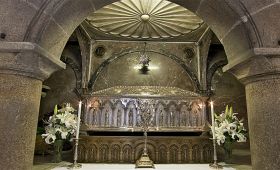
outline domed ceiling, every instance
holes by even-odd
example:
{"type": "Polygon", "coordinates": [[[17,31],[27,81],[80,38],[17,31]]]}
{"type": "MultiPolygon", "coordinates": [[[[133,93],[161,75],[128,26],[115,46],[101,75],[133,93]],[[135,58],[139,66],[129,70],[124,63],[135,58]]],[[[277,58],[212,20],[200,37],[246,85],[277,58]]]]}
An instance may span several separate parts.
{"type": "Polygon", "coordinates": [[[91,15],[87,18],[87,22],[92,26],[97,29],[108,34],[113,35],[124,37],[134,38],[139,39],[151,39],[170,38],[179,36],[187,34],[199,28],[203,23],[201,19],[193,13],[185,8],[174,3],[164,0],[122,0],[106,6],[98,10],[91,15]]]}

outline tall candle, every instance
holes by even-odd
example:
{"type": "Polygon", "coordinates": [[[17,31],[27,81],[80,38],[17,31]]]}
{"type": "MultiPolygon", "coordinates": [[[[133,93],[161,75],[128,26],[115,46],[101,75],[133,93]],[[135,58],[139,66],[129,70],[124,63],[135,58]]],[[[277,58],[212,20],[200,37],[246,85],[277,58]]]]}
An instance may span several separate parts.
{"type": "Polygon", "coordinates": [[[217,159],[216,146],[215,128],[215,123],[214,114],[214,110],[213,101],[210,102],[211,107],[211,111],[212,123],[212,129],[213,139],[214,153],[214,160],[216,163],[217,159]]]}
{"type": "Polygon", "coordinates": [[[215,141],[215,132],[214,134],[215,130],[215,125],[214,114],[214,110],[213,101],[210,102],[211,108],[211,112],[212,124],[212,128],[213,138],[215,141]]]}
{"type": "Polygon", "coordinates": [[[81,111],[82,101],[79,102],[78,113],[77,127],[76,132],[76,139],[79,139],[80,123],[81,111]]]}

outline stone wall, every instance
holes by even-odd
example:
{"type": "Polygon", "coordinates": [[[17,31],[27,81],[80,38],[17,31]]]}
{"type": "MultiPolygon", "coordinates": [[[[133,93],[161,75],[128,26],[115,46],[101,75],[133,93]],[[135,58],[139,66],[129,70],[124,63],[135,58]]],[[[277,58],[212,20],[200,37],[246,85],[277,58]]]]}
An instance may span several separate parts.
{"type": "Polygon", "coordinates": [[[40,112],[39,121],[43,116],[44,114],[52,112],[55,105],[60,104],[67,102],[71,103],[76,109],[78,107],[79,95],[80,86],[81,82],[80,81],[81,74],[80,67],[81,69],[80,51],[79,46],[75,45],[70,45],[68,44],[65,48],[62,55],[61,59],[66,65],[66,69],[61,70],[57,71],[51,75],[48,79],[43,82],[43,84],[51,88],[47,91],[45,97],[41,98],[40,108],[40,112]]]}
{"type": "Polygon", "coordinates": [[[51,88],[47,93],[46,97],[45,97],[41,99],[40,110],[40,115],[39,119],[42,118],[43,114],[49,113],[53,111],[53,109],[56,104],[60,104],[66,102],[72,103],[73,106],[77,105],[79,99],[76,94],[75,92],[76,84],[76,78],[73,70],[68,65],[65,70],[61,70],[54,73],[50,78],[46,80],[43,84],[48,86],[51,88]]]}
{"type": "MultiPolygon", "coordinates": [[[[212,99],[214,102],[215,112],[218,113],[222,113],[225,109],[227,104],[228,105],[233,107],[233,111],[239,115],[237,115],[240,119],[244,117],[244,124],[245,128],[249,131],[248,126],[248,119],[246,103],[245,86],[238,81],[231,73],[224,73],[220,70],[218,70],[213,77],[212,83],[212,87],[214,90],[214,97],[213,95],[212,99]]],[[[248,142],[244,145],[249,144],[249,140],[248,142]]],[[[240,144],[243,145],[245,144],[240,144]]]]}

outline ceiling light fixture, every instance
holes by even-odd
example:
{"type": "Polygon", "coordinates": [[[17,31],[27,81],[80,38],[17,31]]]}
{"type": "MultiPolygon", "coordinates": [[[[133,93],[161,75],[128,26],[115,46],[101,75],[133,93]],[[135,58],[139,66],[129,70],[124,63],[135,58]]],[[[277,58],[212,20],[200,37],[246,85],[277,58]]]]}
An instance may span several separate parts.
{"type": "Polygon", "coordinates": [[[150,61],[151,61],[149,56],[147,55],[146,51],[146,47],[147,43],[145,41],[144,45],[144,49],[143,52],[140,52],[139,63],[140,65],[141,63],[141,68],[139,69],[142,74],[147,74],[149,70],[148,66],[149,66],[150,61]]]}

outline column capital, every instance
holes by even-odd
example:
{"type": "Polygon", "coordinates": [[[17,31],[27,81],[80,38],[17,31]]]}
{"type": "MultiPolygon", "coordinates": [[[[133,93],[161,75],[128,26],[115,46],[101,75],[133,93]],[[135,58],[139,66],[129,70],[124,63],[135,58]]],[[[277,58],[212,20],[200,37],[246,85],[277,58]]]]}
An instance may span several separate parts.
{"type": "Polygon", "coordinates": [[[230,72],[236,76],[244,85],[249,84],[256,81],[260,81],[270,79],[280,79],[280,48],[255,48],[252,50],[254,55],[250,57],[246,60],[241,62],[228,70],[230,72]]]}
{"type": "Polygon", "coordinates": [[[56,57],[52,55],[46,50],[34,43],[30,42],[0,42],[0,73],[9,74],[13,74],[26,76],[41,80],[45,80],[54,72],[60,69],[65,69],[65,64],[56,57]]]}

